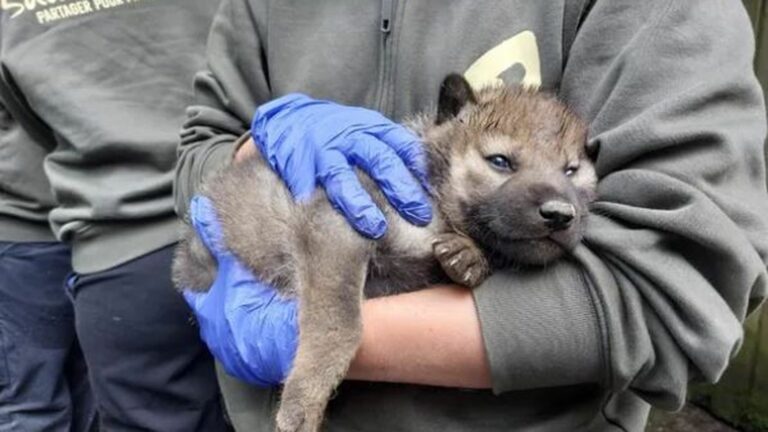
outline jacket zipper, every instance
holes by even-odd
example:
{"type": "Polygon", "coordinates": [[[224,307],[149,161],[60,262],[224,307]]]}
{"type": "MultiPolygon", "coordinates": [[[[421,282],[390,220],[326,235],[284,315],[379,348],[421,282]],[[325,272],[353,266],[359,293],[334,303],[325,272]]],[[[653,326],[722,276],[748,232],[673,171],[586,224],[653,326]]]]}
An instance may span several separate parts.
{"type": "Polygon", "coordinates": [[[383,0],[381,6],[381,23],[380,28],[381,32],[387,35],[391,31],[393,11],[393,0],[383,0]]]}
{"type": "Polygon", "coordinates": [[[391,63],[392,50],[391,35],[393,28],[393,20],[395,8],[395,0],[382,0],[379,27],[381,35],[381,51],[379,63],[378,86],[376,101],[376,109],[386,115],[391,113],[387,113],[387,88],[389,84],[391,63]]]}

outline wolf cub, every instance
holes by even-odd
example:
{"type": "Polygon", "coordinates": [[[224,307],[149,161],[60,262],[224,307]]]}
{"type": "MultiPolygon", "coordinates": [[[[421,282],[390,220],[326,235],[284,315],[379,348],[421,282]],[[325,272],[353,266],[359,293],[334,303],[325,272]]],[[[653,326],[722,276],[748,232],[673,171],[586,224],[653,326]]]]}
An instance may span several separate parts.
{"type": "MultiPolygon", "coordinates": [[[[221,220],[227,245],[263,282],[271,284],[282,294],[299,298],[299,344],[292,369],[284,385],[276,422],[279,432],[319,430],[327,400],[344,376],[361,340],[361,299],[419,289],[433,283],[450,281],[470,287],[478,286],[493,269],[508,266],[538,266],[557,259],[581,241],[590,202],[594,199],[596,177],[592,163],[597,149],[587,146],[585,125],[554,97],[516,86],[488,87],[475,92],[463,77],[454,73],[445,78],[441,86],[436,114],[422,114],[406,124],[422,138],[427,155],[434,219],[427,227],[417,227],[402,220],[368,177],[360,172],[359,178],[385,214],[390,225],[385,237],[374,241],[360,236],[330,204],[321,189],[309,202],[296,203],[280,179],[259,156],[229,167],[208,180],[200,192],[211,199],[221,220]]],[[[192,228],[187,228],[177,251],[173,271],[176,287],[198,290],[207,290],[214,278],[216,265],[192,228]]]]}

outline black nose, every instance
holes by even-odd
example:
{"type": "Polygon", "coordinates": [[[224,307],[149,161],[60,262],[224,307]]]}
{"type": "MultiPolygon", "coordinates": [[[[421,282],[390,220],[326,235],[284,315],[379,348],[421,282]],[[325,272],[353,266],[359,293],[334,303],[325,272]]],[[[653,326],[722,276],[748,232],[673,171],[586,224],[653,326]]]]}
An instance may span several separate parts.
{"type": "Polygon", "coordinates": [[[540,215],[544,218],[549,227],[554,230],[562,230],[568,228],[571,224],[576,214],[576,210],[574,206],[568,202],[556,200],[552,200],[546,202],[540,206],[539,211],[540,215]]]}

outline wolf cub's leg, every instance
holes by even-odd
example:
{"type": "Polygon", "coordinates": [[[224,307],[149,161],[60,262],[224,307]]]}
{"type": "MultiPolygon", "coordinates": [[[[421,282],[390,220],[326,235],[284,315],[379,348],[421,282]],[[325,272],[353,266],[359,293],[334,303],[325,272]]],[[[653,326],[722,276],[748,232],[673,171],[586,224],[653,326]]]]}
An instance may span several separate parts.
{"type": "Polygon", "coordinates": [[[433,253],[447,275],[456,283],[471,287],[476,287],[485,280],[489,273],[489,264],[484,254],[471,238],[455,233],[447,233],[436,236],[433,242],[433,253]]]}
{"type": "Polygon", "coordinates": [[[172,266],[172,277],[175,287],[180,290],[185,289],[195,291],[204,291],[208,290],[214,281],[216,274],[217,266],[210,253],[192,227],[188,225],[184,229],[183,235],[175,250],[174,259],[172,266]]]}
{"type": "MultiPolygon", "coordinates": [[[[345,226],[336,228],[327,226],[341,217],[335,215],[332,220],[316,224],[324,229],[311,229],[298,262],[297,275],[299,287],[299,343],[292,369],[285,383],[276,420],[278,432],[317,432],[320,428],[327,403],[334,390],[342,380],[359,346],[362,333],[361,308],[363,291],[372,244],[345,226]]],[[[339,223],[347,224],[341,219],[339,223]]]]}

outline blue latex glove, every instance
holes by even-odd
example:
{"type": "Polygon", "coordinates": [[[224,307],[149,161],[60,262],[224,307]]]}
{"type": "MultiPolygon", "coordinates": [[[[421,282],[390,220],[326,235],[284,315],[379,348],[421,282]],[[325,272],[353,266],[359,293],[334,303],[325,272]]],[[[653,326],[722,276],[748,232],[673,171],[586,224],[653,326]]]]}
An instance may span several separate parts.
{"type": "Polygon", "coordinates": [[[297,305],[295,300],[281,298],[275,289],[258,281],[248,269],[224,247],[222,230],[211,201],[205,197],[197,196],[192,199],[189,214],[193,226],[218,263],[217,276],[210,290],[205,293],[184,292],[184,296],[197,318],[202,339],[229,374],[253,385],[267,387],[281,384],[289,373],[298,343],[297,305]]]}
{"type": "Polygon", "coordinates": [[[406,220],[418,225],[427,225],[432,218],[432,209],[421,186],[428,187],[426,180],[426,162],[421,143],[414,134],[375,111],[313,99],[301,94],[289,94],[258,107],[253,119],[251,134],[262,155],[286,183],[296,199],[307,199],[318,184],[323,186],[330,201],[349,221],[357,231],[371,238],[379,238],[386,232],[387,224],[383,214],[360,184],[351,165],[357,166],[375,180],[391,204],[406,220]]]}

